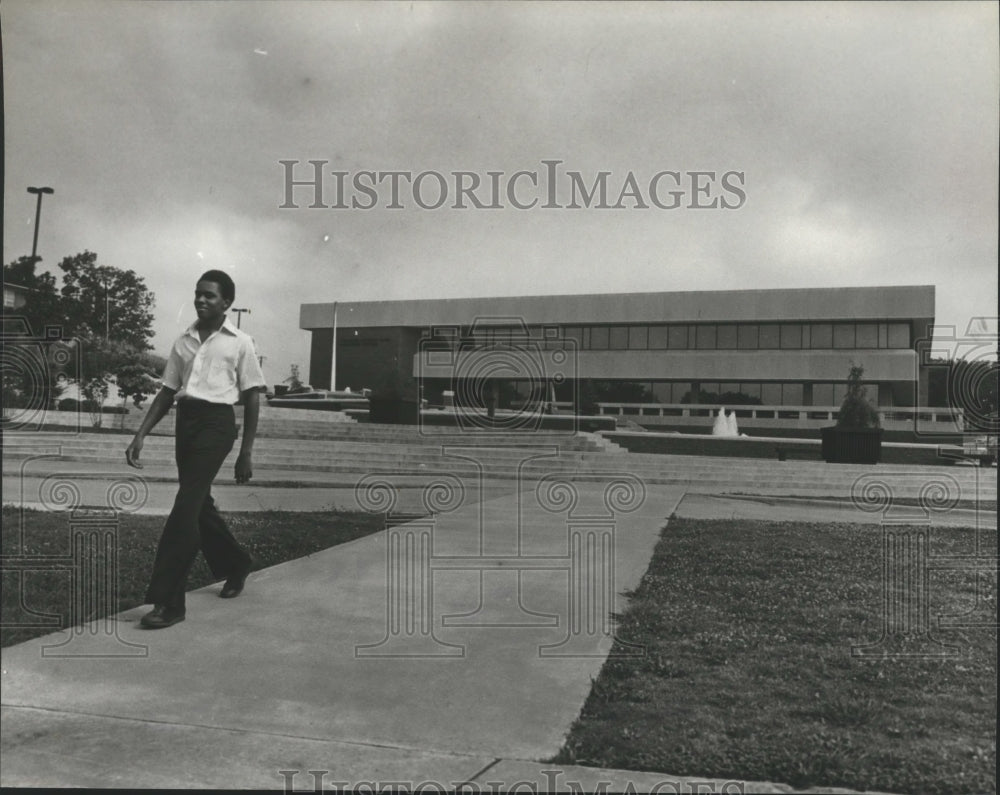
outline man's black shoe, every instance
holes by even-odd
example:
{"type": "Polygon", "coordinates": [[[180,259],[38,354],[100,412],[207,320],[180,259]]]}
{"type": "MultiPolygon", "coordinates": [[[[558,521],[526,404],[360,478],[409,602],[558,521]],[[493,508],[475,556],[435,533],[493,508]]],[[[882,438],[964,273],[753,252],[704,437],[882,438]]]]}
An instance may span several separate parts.
{"type": "Polygon", "coordinates": [[[219,594],[221,598],[233,598],[239,595],[243,590],[246,579],[251,570],[247,569],[238,574],[231,575],[226,581],[222,589],[219,594]]]}
{"type": "Polygon", "coordinates": [[[186,619],[184,609],[172,608],[162,605],[156,605],[152,611],[142,617],[140,621],[141,626],[148,629],[157,629],[169,627],[186,619]]]}

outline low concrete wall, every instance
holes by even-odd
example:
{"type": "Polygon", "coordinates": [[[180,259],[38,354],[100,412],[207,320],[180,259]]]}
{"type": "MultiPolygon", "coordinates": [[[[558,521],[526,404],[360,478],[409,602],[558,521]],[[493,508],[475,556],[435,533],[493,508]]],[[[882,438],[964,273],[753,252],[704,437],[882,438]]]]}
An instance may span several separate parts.
{"type": "Polygon", "coordinates": [[[268,406],[274,408],[283,408],[301,411],[326,412],[340,412],[350,409],[367,409],[369,401],[365,398],[341,399],[314,399],[274,398],[268,401],[268,406]]]}
{"type": "MultiPolygon", "coordinates": [[[[641,453],[756,458],[778,460],[781,454],[787,460],[822,460],[819,440],[770,437],[718,437],[700,434],[675,434],[628,432],[607,432],[600,434],[631,452],[641,453]]],[[[951,445],[882,443],[881,464],[951,465],[961,453],[961,448],[951,445]]]]}
{"type": "MultiPolygon", "coordinates": [[[[557,414],[546,414],[537,418],[538,424],[534,424],[536,420],[526,420],[523,426],[510,431],[524,433],[534,429],[565,431],[579,430],[592,432],[603,431],[612,431],[618,426],[614,417],[580,416],[557,414]]],[[[450,409],[425,409],[421,411],[421,423],[428,426],[461,427],[461,418],[458,411],[450,409]]],[[[360,422],[368,422],[368,410],[357,410],[349,409],[344,413],[360,422]]],[[[498,413],[497,426],[498,430],[504,430],[504,415],[498,413]]],[[[483,424],[472,425],[472,420],[469,421],[471,427],[482,428],[487,418],[479,417],[483,424]]]]}
{"type": "MultiPolygon", "coordinates": [[[[724,406],[720,404],[664,404],[598,403],[602,415],[622,417],[650,430],[659,432],[674,431],[690,434],[710,434],[717,414],[722,408],[735,413],[740,431],[755,436],[820,439],[820,428],[835,425],[840,408],[835,406],[796,406],[758,405],[724,406]]],[[[964,426],[963,411],[945,408],[880,407],[879,411],[884,441],[944,444],[958,444],[962,442],[961,430],[964,426]]]]}
{"type": "MultiPolygon", "coordinates": [[[[10,411],[13,422],[12,430],[64,429],[68,431],[77,429],[90,431],[96,429],[89,412],[50,410],[18,413],[15,409],[10,411]]],[[[317,408],[311,411],[301,407],[288,408],[262,402],[260,409],[260,423],[271,421],[318,421],[328,423],[350,421],[345,412],[335,412],[330,408],[317,408]]],[[[142,409],[131,408],[126,414],[102,414],[101,431],[136,432],[146,415],[149,406],[148,402],[142,409]]],[[[176,407],[172,407],[151,432],[155,435],[174,435],[176,407]]],[[[234,411],[237,425],[242,428],[243,406],[235,406],[234,411]]]]}
{"type": "MultiPolygon", "coordinates": [[[[820,428],[785,428],[768,425],[756,425],[751,421],[738,420],[739,430],[749,436],[812,440],[820,441],[820,428]]],[[[888,442],[909,443],[928,443],[932,440],[937,444],[956,445],[962,441],[962,436],[951,434],[918,434],[912,430],[899,430],[883,428],[883,440],[888,442]]],[[[664,423],[648,423],[645,418],[629,417],[637,424],[653,432],[676,432],[686,435],[701,435],[710,436],[712,431],[711,421],[698,425],[664,423]]],[[[829,425],[836,424],[830,421],[829,425]]]]}

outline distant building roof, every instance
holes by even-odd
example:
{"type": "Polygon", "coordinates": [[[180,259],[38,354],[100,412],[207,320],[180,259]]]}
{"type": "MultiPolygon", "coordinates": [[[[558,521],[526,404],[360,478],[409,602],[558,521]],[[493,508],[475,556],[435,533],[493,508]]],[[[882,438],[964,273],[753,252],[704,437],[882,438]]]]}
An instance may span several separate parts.
{"type": "MultiPolygon", "coordinates": [[[[935,287],[931,285],[812,288],[599,294],[399,300],[391,301],[337,302],[337,327],[422,327],[440,324],[467,324],[478,318],[514,317],[527,324],[644,323],[683,322],[840,320],[933,318],[935,314],[935,287]]],[[[304,329],[330,328],[333,324],[334,303],[301,304],[300,327],[304,329]]]]}

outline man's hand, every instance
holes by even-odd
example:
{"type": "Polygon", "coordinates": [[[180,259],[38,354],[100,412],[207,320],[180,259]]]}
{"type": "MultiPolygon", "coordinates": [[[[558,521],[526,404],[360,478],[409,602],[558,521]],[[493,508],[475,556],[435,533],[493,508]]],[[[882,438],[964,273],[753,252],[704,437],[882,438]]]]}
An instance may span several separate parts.
{"type": "Polygon", "coordinates": [[[127,464],[135,468],[142,469],[143,467],[139,460],[140,455],[143,445],[144,440],[140,437],[136,436],[126,449],[125,454],[127,464]]]}
{"type": "Polygon", "coordinates": [[[156,396],[133,439],[125,451],[126,460],[128,465],[139,469],[143,468],[139,460],[145,437],[152,429],[168,412],[173,402],[176,390],[163,386],[156,396]]]}
{"type": "Polygon", "coordinates": [[[241,451],[239,454],[235,464],[235,479],[238,484],[243,484],[248,482],[252,476],[252,459],[250,451],[241,451]]]}

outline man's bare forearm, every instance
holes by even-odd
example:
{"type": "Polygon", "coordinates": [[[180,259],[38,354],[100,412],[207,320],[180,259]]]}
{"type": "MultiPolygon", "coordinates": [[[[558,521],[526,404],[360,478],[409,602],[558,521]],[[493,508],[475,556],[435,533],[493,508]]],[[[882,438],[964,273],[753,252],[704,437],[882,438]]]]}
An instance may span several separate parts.
{"type": "Polygon", "coordinates": [[[175,392],[165,387],[164,386],[156,396],[141,424],[136,434],[137,438],[143,439],[168,412],[173,404],[175,392]]]}
{"type": "Polygon", "coordinates": [[[259,413],[259,390],[247,390],[243,394],[244,414],[240,453],[251,453],[257,432],[259,413]]]}

